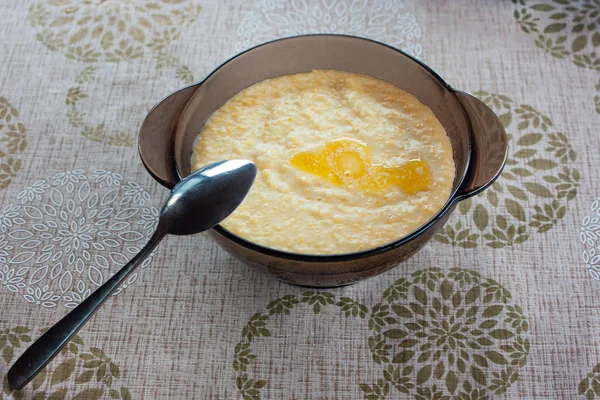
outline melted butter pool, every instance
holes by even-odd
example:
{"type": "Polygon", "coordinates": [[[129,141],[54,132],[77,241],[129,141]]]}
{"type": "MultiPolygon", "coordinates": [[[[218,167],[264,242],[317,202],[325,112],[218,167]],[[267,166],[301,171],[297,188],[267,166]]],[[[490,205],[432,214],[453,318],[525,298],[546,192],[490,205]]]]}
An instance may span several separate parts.
{"type": "Polygon", "coordinates": [[[432,182],[431,172],[427,164],[419,158],[413,159],[401,165],[388,166],[372,163],[370,148],[362,142],[347,138],[343,138],[325,142],[324,144],[310,150],[296,153],[290,160],[291,165],[301,171],[313,174],[340,186],[355,187],[366,192],[382,191],[392,186],[398,186],[405,194],[413,194],[430,189],[432,182]]]}

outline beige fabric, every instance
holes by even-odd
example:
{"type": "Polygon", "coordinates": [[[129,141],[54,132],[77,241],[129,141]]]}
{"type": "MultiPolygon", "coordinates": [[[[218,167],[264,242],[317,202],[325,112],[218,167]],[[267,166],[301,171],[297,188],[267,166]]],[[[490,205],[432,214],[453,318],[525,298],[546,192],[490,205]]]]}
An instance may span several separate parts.
{"type": "Polygon", "coordinates": [[[135,133],[149,108],[164,95],[203,76],[238,51],[271,38],[309,32],[337,32],[368,36],[398,46],[422,59],[455,87],[476,94],[494,108],[511,133],[511,162],[496,188],[460,207],[439,237],[408,262],[383,275],[345,288],[311,292],[260,274],[233,259],[204,236],[167,238],[149,264],[93,318],[63,355],[48,366],[47,372],[22,392],[11,393],[6,387],[0,396],[7,399],[190,398],[340,399],[371,398],[441,398],[452,395],[468,398],[600,398],[599,284],[599,136],[599,52],[598,4],[594,0],[436,1],[321,0],[313,1],[91,0],[11,0],[0,3],[0,305],[0,374],[4,374],[29,343],[134,254],[147,238],[166,192],[147,175],[136,154],[135,133]],[[453,344],[465,344],[465,353],[443,349],[453,341],[439,338],[458,321],[453,344]]]}

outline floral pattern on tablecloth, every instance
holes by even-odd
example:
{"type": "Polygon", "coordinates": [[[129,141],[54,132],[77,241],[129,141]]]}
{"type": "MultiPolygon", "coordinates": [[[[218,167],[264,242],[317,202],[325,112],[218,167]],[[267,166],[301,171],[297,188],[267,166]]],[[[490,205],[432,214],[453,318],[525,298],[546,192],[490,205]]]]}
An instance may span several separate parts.
{"type": "Polygon", "coordinates": [[[579,235],[580,241],[583,246],[582,258],[591,277],[596,280],[600,280],[600,197],[599,197],[593,201],[588,211],[582,220],[579,235]]]}
{"type": "MultiPolygon", "coordinates": [[[[35,31],[35,36],[48,50],[62,52],[67,59],[87,64],[75,78],[65,97],[66,115],[71,126],[78,129],[81,135],[94,141],[123,146],[133,146],[136,140],[135,133],[126,131],[109,132],[104,122],[92,123],[89,117],[97,111],[97,104],[87,99],[96,88],[106,84],[97,74],[100,64],[115,71],[113,76],[118,76],[118,67],[109,64],[125,62],[136,62],[152,66],[152,70],[175,69],[175,74],[182,84],[191,84],[194,79],[192,71],[175,56],[169,47],[180,37],[183,29],[192,25],[203,8],[193,0],[160,0],[153,2],[117,0],[68,0],[60,1],[42,0],[30,6],[28,22],[35,31]],[[144,54],[154,59],[151,64],[143,58],[144,54]]],[[[135,92],[133,97],[129,102],[135,102],[135,92]]]]}
{"type": "Polygon", "coordinates": [[[579,1],[563,0],[512,0],[515,4],[514,16],[524,32],[536,36],[535,44],[556,58],[570,60],[579,67],[600,71],[600,3],[595,0],[583,0],[579,1]]]}
{"type": "Polygon", "coordinates": [[[516,103],[506,95],[478,92],[477,96],[496,112],[506,129],[509,137],[509,156],[501,177],[487,190],[474,198],[460,202],[457,215],[453,216],[436,237],[438,242],[466,248],[474,248],[481,244],[494,248],[500,248],[521,244],[530,239],[532,235],[546,232],[554,228],[567,213],[569,203],[576,197],[582,174],[571,164],[578,158],[566,134],[558,130],[550,118],[530,105],[516,103]]]}
{"type": "MultiPolygon", "coordinates": [[[[10,388],[5,376],[3,380],[1,398],[8,400],[20,400],[24,399],[41,400],[62,400],[66,399],[81,400],[95,400],[106,398],[128,400],[132,399],[129,389],[121,384],[121,368],[102,349],[86,346],[80,336],[75,335],[59,354],[51,367],[46,368],[39,373],[28,386],[20,391],[15,391],[10,388]],[[70,382],[74,379],[74,385],[70,382]]],[[[7,328],[0,332],[0,347],[3,362],[8,365],[12,362],[20,348],[29,345],[32,340],[32,335],[41,335],[43,331],[36,331],[24,326],[18,326],[11,329],[7,328]]]]}
{"type": "Polygon", "coordinates": [[[592,400],[600,398],[600,364],[597,364],[587,375],[584,379],[582,379],[577,389],[577,394],[588,400],[592,400]]]}
{"type": "Polygon", "coordinates": [[[401,49],[414,56],[419,57],[423,50],[419,40],[421,36],[421,27],[413,14],[402,11],[405,7],[403,0],[373,0],[361,1],[339,0],[325,0],[313,1],[297,0],[290,2],[283,0],[260,0],[255,3],[254,10],[246,12],[241,23],[237,29],[239,40],[235,46],[235,51],[238,52],[257,44],[283,37],[312,33],[332,33],[358,35],[381,41],[401,49]]]}
{"type": "Polygon", "coordinates": [[[19,120],[19,111],[4,97],[0,96],[0,189],[4,189],[8,187],[22,167],[22,160],[20,155],[27,147],[27,139],[26,141],[27,132],[25,126],[19,120]]]}
{"type": "MultiPolygon", "coordinates": [[[[19,193],[15,203],[5,205],[0,216],[0,280],[3,288],[22,296],[24,300],[35,305],[50,308],[60,305],[72,309],[130,260],[148,240],[153,232],[158,216],[158,209],[150,203],[150,197],[147,191],[137,183],[128,181],[119,173],[98,169],[93,171],[75,170],[59,173],[49,179],[37,181],[19,193]]],[[[130,286],[137,280],[138,272],[134,272],[114,294],[119,293],[130,286]]],[[[145,268],[151,263],[151,256],[140,267],[145,268]]]]}
{"type": "Polygon", "coordinates": [[[237,372],[236,387],[244,399],[259,399],[269,391],[269,377],[254,377],[250,372],[252,364],[260,362],[253,350],[255,339],[267,338],[259,342],[261,347],[268,347],[268,339],[272,335],[273,325],[272,319],[294,318],[294,312],[310,307],[316,315],[326,307],[334,307],[348,318],[367,319],[371,335],[366,338],[374,363],[380,365],[382,377],[369,383],[360,383],[359,388],[366,400],[393,398],[401,394],[409,394],[418,398],[441,398],[447,396],[462,398],[478,398],[505,393],[519,378],[518,370],[526,364],[530,347],[528,336],[529,325],[521,307],[513,303],[511,293],[495,280],[482,277],[478,271],[452,267],[447,273],[436,267],[414,272],[409,278],[400,278],[382,293],[381,302],[370,307],[349,297],[338,297],[329,291],[307,291],[299,295],[286,295],[269,303],[265,311],[255,313],[243,327],[241,332],[242,340],[235,346],[232,367],[237,372]]]}
{"type": "Polygon", "coordinates": [[[241,264],[205,237],[167,237],[152,259],[152,275],[141,269],[121,289],[125,291],[106,304],[38,378],[20,392],[10,391],[3,376],[0,399],[221,399],[300,398],[381,399],[600,398],[600,315],[598,311],[600,270],[598,177],[600,140],[597,130],[600,113],[600,4],[598,0],[521,0],[488,2],[447,2],[402,0],[32,0],[0,2],[0,305],[0,370],[3,375],[27,345],[107,279],[147,241],[158,218],[159,204],[152,194],[165,191],[146,174],[135,148],[137,130],[148,110],[165,95],[200,78],[239,51],[269,40],[297,34],[328,32],[363,36],[390,44],[424,60],[452,86],[477,95],[497,113],[510,135],[509,159],[501,179],[482,194],[460,203],[438,236],[411,259],[381,275],[344,288],[315,290],[287,285],[241,264]]]}

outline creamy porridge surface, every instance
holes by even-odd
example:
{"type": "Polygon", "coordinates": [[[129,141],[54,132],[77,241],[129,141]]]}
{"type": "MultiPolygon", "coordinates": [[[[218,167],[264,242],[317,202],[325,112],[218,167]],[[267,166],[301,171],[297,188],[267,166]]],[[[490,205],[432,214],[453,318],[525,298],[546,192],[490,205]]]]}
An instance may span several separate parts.
{"type": "Polygon", "coordinates": [[[209,163],[226,159],[249,159],[256,163],[259,173],[252,189],[240,207],[221,224],[224,228],[250,241],[271,248],[303,254],[340,254],[369,249],[397,240],[427,222],[445,203],[450,195],[454,174],[454,167],[451,144],[442,125],[430,110],[413,96],[386,82],[371,77],[338,71],[318,71],[278,77],[260,82],[238,93],[211,116],[196,139],[191,167],[195,170],[209,163]]]}

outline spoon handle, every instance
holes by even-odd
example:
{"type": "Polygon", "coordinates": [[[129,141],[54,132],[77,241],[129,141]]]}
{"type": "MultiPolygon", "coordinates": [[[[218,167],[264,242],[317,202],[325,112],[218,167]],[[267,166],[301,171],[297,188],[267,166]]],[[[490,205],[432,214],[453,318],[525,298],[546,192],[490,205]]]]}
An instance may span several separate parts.
{"type": "Polygon", "coordinates": [[[157,230],[146,245],[142,249],[132,260],[76,307],[35,341],[16,361],[7,373],[8,383],[12,389],[20,390],[40,372],[59,352],[79,330],[93,314],[108,298],[111,294],[142,262],[154,249],[167,233],[159,226],[157,230]]]}

